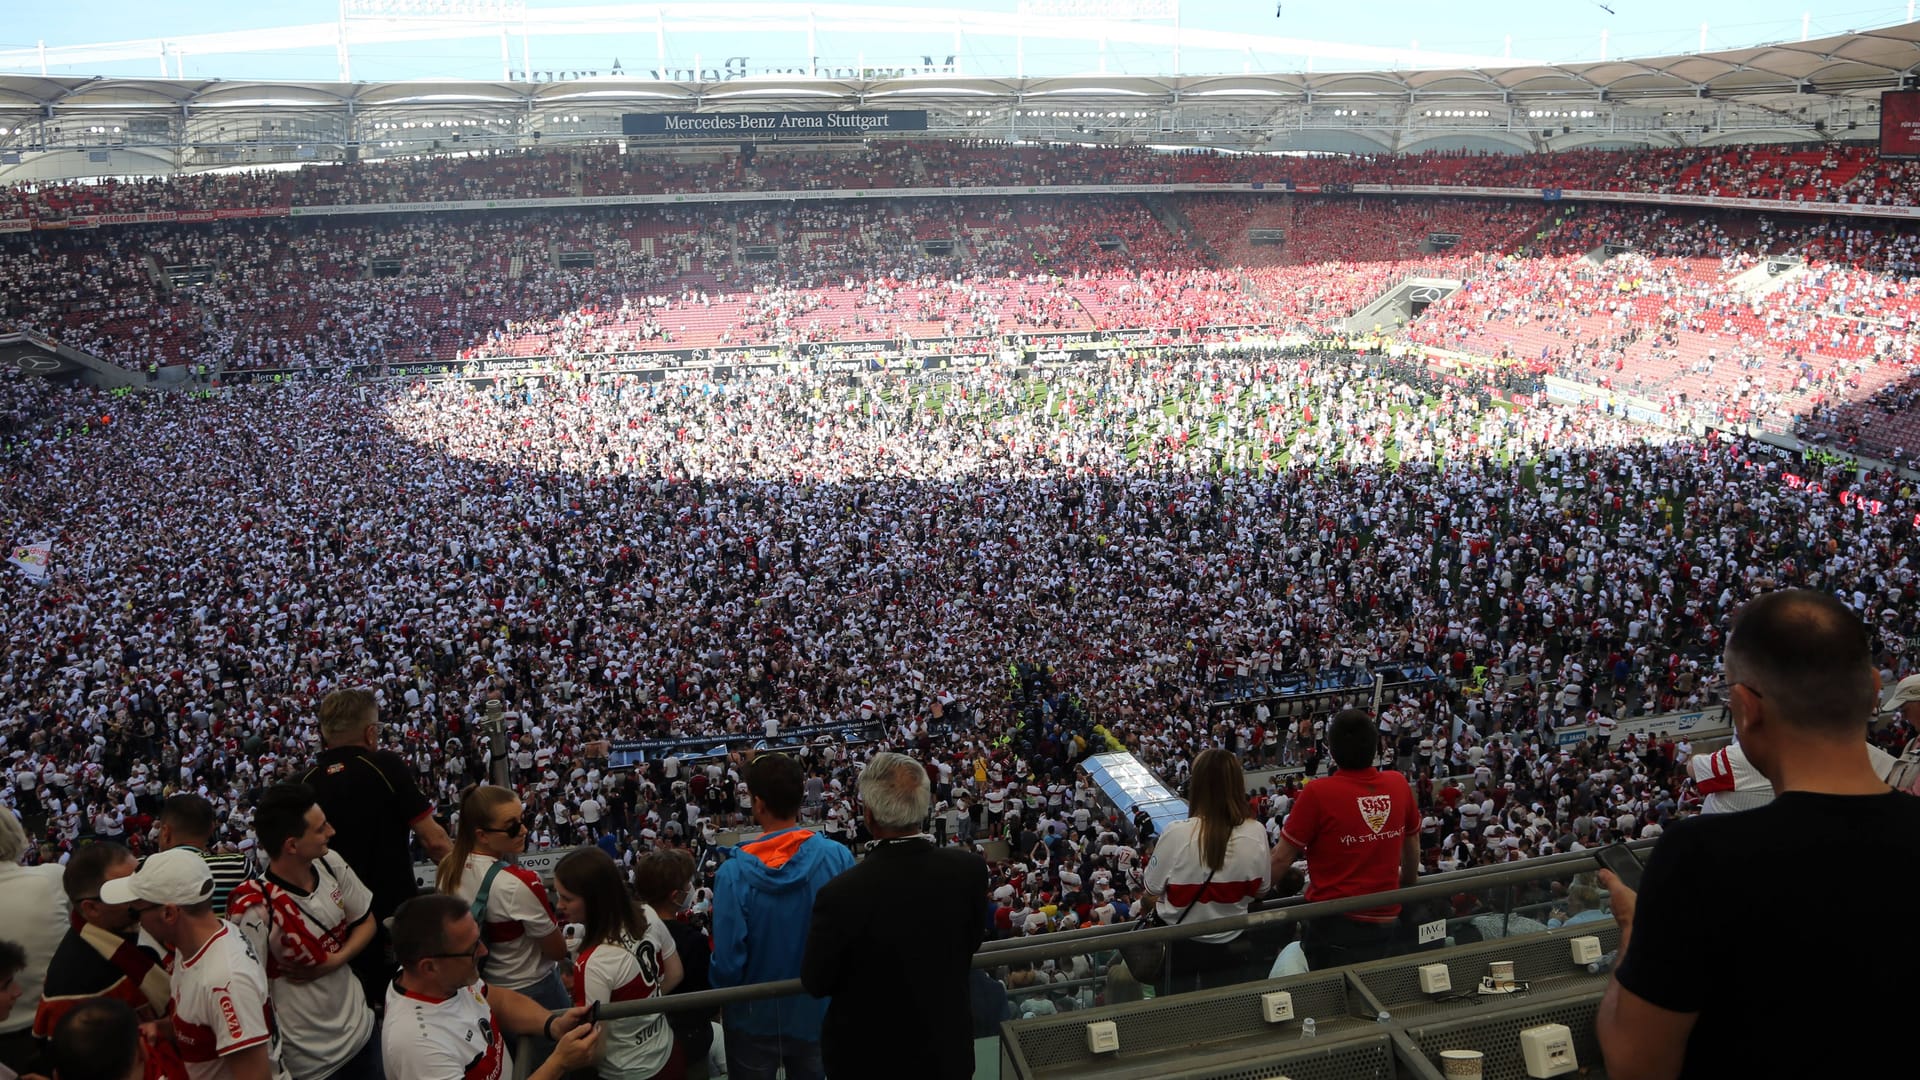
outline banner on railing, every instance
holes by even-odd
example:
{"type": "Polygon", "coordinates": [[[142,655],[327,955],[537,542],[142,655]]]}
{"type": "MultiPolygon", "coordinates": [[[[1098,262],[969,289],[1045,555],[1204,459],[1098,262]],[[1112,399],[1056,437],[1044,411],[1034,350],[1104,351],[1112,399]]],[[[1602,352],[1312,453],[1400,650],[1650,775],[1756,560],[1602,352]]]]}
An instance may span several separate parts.
{"type": "MultiPolygon", "coordinates": [[[[1609,745],[1616,746],[1630,734],[1656,741],[1684,736],[1690,739],[1727,737],[1732,734],[1731,723],[1724,706],[1715,706],[1708,709],[1669,713],[1620,721],[1613,729],[1609,745]]],[[[1598,726],[1578,725],[1555,730],[1556,740],[1561,745],[1572,745],[1599,734],[1601,730],[1598,726]]]]}
{"type": "MultiPolygon", "coordinates": [[[[550,878],[557,863],[568,854],[582,849],[578,846],[526,851],[514,861],[517,866],[535,873],[543,878],[550,878]]],[[[435,886],[437,867],[432,863],[418,863],[413,865],[416,885],[424,889],[431,889],[435,886]]]]}
{"type": "Polygon", "coordinates": [[[724,757],[735,751],[749,749],[769,749],[827,740],[842,745],[854,745],[874,741],[883,734],[882,725],[875,721],[851,722],[790,728],[771,735],[736,732],[646,741],[612,743],[608,758],[611,768],[631,768],[668,757],[692,758],[724,757]]]}

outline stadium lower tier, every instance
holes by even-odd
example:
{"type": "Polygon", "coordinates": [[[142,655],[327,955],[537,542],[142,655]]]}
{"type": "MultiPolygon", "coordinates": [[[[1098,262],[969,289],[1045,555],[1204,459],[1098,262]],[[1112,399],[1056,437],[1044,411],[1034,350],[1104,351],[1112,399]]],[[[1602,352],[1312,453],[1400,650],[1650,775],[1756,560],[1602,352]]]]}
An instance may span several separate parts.
{"type": "Polygon", "coordinates": [[[1446,283],[1386,330],[1414,345],[1565,377],[1650,401],[1663,413],[1715,426],[1756,424],[1888,452],[1920,449],[1920,423],[1913,414],[1916,235],[1912,226],[1713,212],[1483,200],[1246,196],[931,199],[289,219],[0,236],[0,328],[30,330],[109,362],[143,370],[194,363],[214,372],[760,346],[962,340],[966,350],[992,352],[1003,336],[1139,328],[1171,341],[1211,326],[1257,326],[1304,334],[1346,329],[1347,320],[1411,278],[1446,283]]]}

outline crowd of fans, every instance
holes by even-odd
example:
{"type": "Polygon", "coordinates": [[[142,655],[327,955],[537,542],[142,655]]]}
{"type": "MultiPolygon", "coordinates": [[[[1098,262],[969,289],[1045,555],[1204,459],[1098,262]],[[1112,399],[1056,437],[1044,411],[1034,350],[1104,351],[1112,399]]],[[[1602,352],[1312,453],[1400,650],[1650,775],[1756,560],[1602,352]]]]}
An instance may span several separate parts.
{"type": "Polygon", "coordinates": [[[834,150],[681,153],[631,152],[605,146],[424,156],[335,165],[151,179],[110,179],[95,183],[27,183],[0,189],[0,217],[64,220],[100,213],[141,213],[589,195],[1131,183],[1408,184],[1543,188],[1776,198],[1786,201],[1912,206],[1920,174],[1910,162],[1881,160],[1875,146],[1865,144],[1697,147],[1511,154],[1452,152],[1398,155],[1261,156],[1077,145],[1011,147],[1000,142],[878,140],[834,150]]]}
{"type": "MultiPolygon", "coordinates": [[[[1447,676],[1391,700],[1378,717],[1381,755],[1415,782],[1424,869],[1445,870],[1654,835],[1690,806],[1687,741],[1560,739],[1559,730],[1710,702],[1726,615],[1750,595],[1789,584],[1834,591],[1870,619],[1888,682],[1914,665],[1915,575],[1900,557],[1920,502],[1903,480],[1884,474],[1828,491],[1782,484],[1784,464],[1737,443],[1683,439],[1588,410],[1510,409],[1378,356],[1222,350],[1128,357],[1030,380],[1001,367],[862,382],[796,372],[726,381],[559,378],[518,384],[301,382],[212,393],[109,395],[17,377],[0,383],[8,532],[55,541],[51,582],[5,577],[1,801],[27,822],[31,863],[59,864],[92,840],[159,847],[161,799],[181,791],[207,798],[219,823],[206,847],[251,853],[259,792],[313,763],[319,699],[346,685],[378,695],[382,738],[443,817],[490,764],[482,718],[501,704],[524,846],[597,845],[627,868],[654,852],[683,850],[698,876],[681,901],[694,934],[713,905],[721,833],[746,826],[748,745],[793,746],[807,774],[802,819],[849,847],[866,839],[853,777],[873,749],[903,750],[928,765],[937,798],[929,829],[941,844],[1007,843],[989,881],[993,933],[1012,937],[1124,920],[1141,912],[1154,827],[1117,813],[1074,766],[1085,755],[1122,745],[1178,787],[1202,750],[1228,748],[1249,765],[1303,768],[1252,793],[1251,820],[1276,837],[1306,777],[1325,772],[1327,715],[1365,695],[1281,717],[1263,703],[1210,706],[1223,681],[1421,663],[1447,676]],[[664,750],[630,772],[610,769],[609,744],[672,738],[736,750],[664,750]],[[849,726],[865,737],[786,735],[823,723],[849,726]]],[[[1092,1003],[1087,961],[1006,972],[1007,1008],[1025,1016],[1092,1003]]],[[[1566,920],[1596,908],[1578,889],[1536,897],[1566,920]]]]}
{"type": "Polygon", "coordinates": [[[1612,209],[1566,213],[1547,234],[1542,257],[1499,259],[1407,327],[1406,336],[1416,342],[1519,362],[1650,400],[1673,418],[1713,424],[1754,423],[1836,437],[1850,445],[1910,455],[1918,435],[1896,410],[1883,408],[1915,377],[1912,260],[1918,240],[1910,229],[1884,224],[1612,209]]]}
{"type": "MultiPolygon", "coordinates": [[[[0,280],[10,285],[0,318],[137,370],[184,363],[203,371],[630,352],[648,350],[947,340],[1124,327],[1187,335],[1205,326],[1258,324],[1309,335],[1329,329],[1413,275],[1471,283],[1406,327],[1412,341],[1526,363],[1647,399],[1676,423],[1753,424],[1905,456],[1920,443],[1920,429],[1886,405],[1912,375],[1908,284],[1916,234],[1899,224],[1624,208],[1557,210],[1542,202],[1355,197],[1191,196],[1152,200],[1106,196],[1085,199],[1011,198],[503,212],[482,217],[276,218],[12,235],[0,243],[0,280]],[[1767,255],[1804,259],[1806,269],[1769,284],[1747,274],[1767,255]],[[1582,259],[1610,243],[1637,256],[1597,266],[1582,259]],[[1254,244],[1251,229],[1283,230],[1284,243],[1254,244]]],[[[170,199],[264,205],[660,190],[778,190],[805,177],[807,187],[1070,183],[1098,171],[1102,180],[1224,180],[1286,167],[1303,183],[1416,182],[1590,186],[1712,195],[1759,193],[1792,200],[1904,201],[1905,163],[1880,162],[1869,147],[1745,148],[1322,159],[1250,159],[1127,149],[885,141],[851,150],[683,158],[613,152],[500,154],[14,192],[41,212],[166,209],[170,199]]]]}
{"type": "Polygon", "coordinates": [[[1185,330],[1266,322],[1266,305],[1231,273],[1214,268],[1135,199],[1111,198],[1083,202],[1069,218],[1043,199],[772,206],[739,214],[719,207],[527,212],[460,218],[425,214],[375,219],[299,219],[149,227],[136,234],[77,234],[22,234],[0,248],[0,280],[12,285],[0,317],[96,355],[137,368],[179,363],[213,364],[228,370],[416,362],[440,359],[970,336],[1125,327],[1185,330]],[[936,238],[950,245],[938,255],[926,249],[936,238]]]}
{"type": "MultiPolygon", "coordinates": [[[[1149,820],[1119,814],[1074,766],[1089,754],[1124,747],[1176,788],[1210,748],[1286,773],[1251,794],[1251,818],[1276,838],[1306,778],[1327,771],[1327,718],[1370,693],[1289,708],[1218,701],[1222,685],[1407,664],[1439,672],[1379,712],[1380,755],[1414,782],[1424,870],[1448,870],[1655,835],[1692,806],[1688,742],[1561,735],[1713,702],[1727,618],[1751,595],[1791,586],[1834,592],[1868,620],[1886,684],[1919,666],[1920,586],[1908,561],[1920,499],[1900,475],[1791,464],[1743,441],[1631,424],[1614,410],[1500,402],[1416,363],[1340,351],[1219,347],[1133,352],[1031,375],[990,360],[917,375],[834,375],[799,365],[721,380],[697,370],[490,382],[311,378],[182,394],[116,394],[0,376],[0,521],[8,541],[52,540],[51,580],[0,574],[0,800],[27,824],[29,864],[61,864],[92,840],[160,847],[160,801],[182,791],[208,799],[220,824],[206,846],[251,855],[260,791],[312,765],[320,700],[344,686],[376,694],[383,740],[444,819],[493,764],[483,722],[498,707],[528,848],[598,845],[625,870],[657,851],[684,851],[697,876],[678,906],[694,934],[710,909],[725,835],[753,821],[745,774],[756,744],[793,749],[807,774],[802,819],[850,848],[867,840],[855,776],[874,750],[899,750],[927,764],[936,794],[929,830],[941,844],[1006,843],[989,882],[994,933],[1018,937],[1137,916],[1155,839],[1149,820]],[[688,740],[616,770],[613,746],[688,740]]],[[[1301,199],[1283,205],[1210,196],[1167,200],[1025,198],[266,221],[14,236],[0,243],[7,318],[136,365],[214,356],[236,370],[505,355],[553,357],[659,348],[1254,324],[1318,331],[1414,273],[1468,282],[1410,326],[1414,340],[1629,390],[1703,422],[1904,409],[1913,234],[1893,227],[1460,200],[1301,199]],[[1252,246],[1248,228],[1286,229],[1285,245],[1252,246]]],[[[334,179],[340,199],[593,181],[591,163],[506,157],[374,183],[349,169],[334,179]]],[[[1743,168],[1778,169],[1779,189],[1858,194],[1858,154],[1828,164],[1720,156],[1668,170],[1686,183],[1737,183],[1743,168]]],[[[1007,973],[1003,987],[1028,1014],[1090,1003],[1079,962],[1007,973]]],[[[870,149],[869,167],[929,182],[976,166],[973,147],[870,149]]],[[[1068,164],[1037,150],[1005,167],[1056,184],[1068,164]]],[[[1492,159],[1443,158],[1460,182],[1486,182],[1492,159]]],[[[1593,895],[1560,894],[1562,920],[1596,909],[1593,895]]],[[[1158,167],[1114,150],[1114,169],[1158,167]]]]}
{"type": "MultiPolygon", "coordinates": [[[[1744,595],[1791,582],[1837,590],[1874,615],[1891,667],[1903,669],[1914,617],[1912,572],[1897,555],[1912,535],[1913,492],[1889,476],[1854,486],[1855,502],[1779,487],[1780,465],[1733,445],[1684,441],[1590,411],[1506,408],[1369,359],[1224,351],[1116,361],[1035,383],[996,369],[848,388],[841,379],[796,373],[713,384],[698,376],[499,386],[312,383],[215,395],[106,397],[14,379],[5,384],[9,534],[55,539],[53,582],[5,581],[8,802],[29,814],[47,861],[88,835],[142,837],[155,799],[172,789],[204,792],[243,842],[249,791],[312,757],[311,711],[330,687],[360,683],[380,693],[386,733],[439,807],[486,768],[475,719],[487,697],[503,698],[535,845],[611,840],[626,855],[658,843],[703,843],[741,820],[740,779],[725,758],[609,773],[603,743],[685,736],[762,738],[820,723],[876,723],[888,745],[937,763],[955,835],[1009,834],[1024,862],[1047,813],[1088,804],[1068,767],[1107,736],[1045,728],[1014,754],[1001,690],[1010,659],[1050,668],[1079,711],[1176,783],[1199,748],[1229,744],[1262,761],[1308,763],[1316,722],[1208,709],[1211,689],[1224,675],[1419,662],[1480,689],[1471,697],[1437,688],[1396,703],[1381,720],[1389,747],[1435,775],[1489,768],[1488,797],[1513,773],[1522,793],[1572,765],[1553,739],[1555,726],[1705,703],[1720,625],[1744,595]]],[[[826,741],[808,751],[817,816],[831,836],[855,835],[846,748],[826,741]]],[[[1611,822],[1629,807],[1636,831],[1679,796],[1671,758],[1601,801],[1611,822]]],[[[1438,816],[1435,865],[1507,857],[1505,839],[1438,816]]],[[[1567,842],[1572,819],[1521,799],[1529,853],[1567,842]]],[[[1101,829],[1061,829],[1076,858],[1100,859],[1101,829]]]]}

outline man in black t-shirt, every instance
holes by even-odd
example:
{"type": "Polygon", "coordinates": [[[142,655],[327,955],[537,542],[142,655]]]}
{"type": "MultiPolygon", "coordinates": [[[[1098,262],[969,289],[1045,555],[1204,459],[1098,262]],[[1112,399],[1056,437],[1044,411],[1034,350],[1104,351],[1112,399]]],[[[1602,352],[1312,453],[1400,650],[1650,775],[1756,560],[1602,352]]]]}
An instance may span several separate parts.
{"type": "Polygon", "coordinates": [[[1735,616],[1725,655],[1728,705],[1742,750],[1779,793],[1772,803],[1747,812],[1690,818],[1668,827],[1655,848],[1637,895],[1603,871],[1622,932],[1618,965],[1595,1022],[1610,1077],[1892,1075],[1911,1072],[1911,1049],[1886,1024],[1881,1006],[1906,1000],[1897,929],[1920,888],[1920,799],[1890,790],[1867,755],[1860,724],[1874,709],[1879,687],[1865,628],[1854,614],[1828,594],[1786,590],[1754,599],[1735,616]]]}
{"type": "MultiPolygon", "coordinates": [[[[433,806],[418,787],[404,761],[391,751],[377,749],[378,705],[371,691],[344,688],[326,696],[318,713],[325,747],[316,764],[296,779],[314,789],[325,815],[336,831],[330,847],[345,860],[373,895],[371,911],[377,923],[384,920],[417,892],[408,834],[417,834],[430,859],[437,862],[451,850],[451,839],[433,816],[433,806]]],[[[386,986],[393,974],[393,964],[383,928],[373,943],[355,958],[354,967],[376,1011],[384,1005],[386,986]]]]}

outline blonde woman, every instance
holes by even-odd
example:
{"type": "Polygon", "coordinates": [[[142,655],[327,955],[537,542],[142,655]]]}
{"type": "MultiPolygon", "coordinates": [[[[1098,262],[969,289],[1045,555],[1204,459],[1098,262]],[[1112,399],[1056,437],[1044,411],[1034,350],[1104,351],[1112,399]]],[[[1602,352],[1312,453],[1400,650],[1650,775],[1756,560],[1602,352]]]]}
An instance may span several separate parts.
{"type": "Polygon", "coordinates": [[[546,888],[536,874],[512,863],[525,850],[527,839],[521,800],[509,789],[480,784],[468,790],[461,800],[458,829],[450,855],[438,865],[437,889],[471,903],[484,892],[487,897],[479,920],[488,953],[482,974],[487,983],[518,991],[552,1010],[571,1007],[570,995],[556,964],[567,957],[565,941],[546,888]]]}

